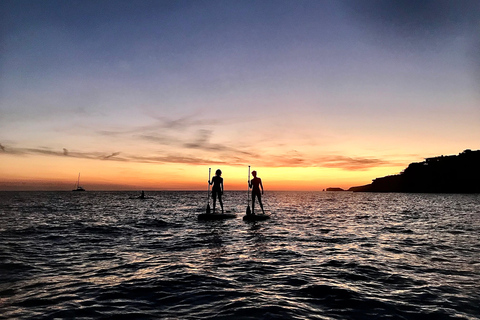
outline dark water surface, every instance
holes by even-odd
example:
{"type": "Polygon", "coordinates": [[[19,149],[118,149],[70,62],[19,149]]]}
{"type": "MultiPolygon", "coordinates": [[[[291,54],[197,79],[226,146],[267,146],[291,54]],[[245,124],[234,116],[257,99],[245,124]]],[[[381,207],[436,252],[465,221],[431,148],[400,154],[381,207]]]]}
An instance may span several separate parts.
{"type": "Polygon", "coordinates": [[[130,199],[139,194],[123,192],[0,192],[0,319],[104,318],[120,319],[480,319],[480,195],[394,194],[313,192],[309,193],[273,192],[264,194],[264,204],[273,217],[268,221],[247,223],[241,220],[246,208],[246,193],[225,192],[225,205],[239,215],[235,220],[197,222],[197,214],[205,212],[206,192],[150,192],[148,200],[130,199]]]}

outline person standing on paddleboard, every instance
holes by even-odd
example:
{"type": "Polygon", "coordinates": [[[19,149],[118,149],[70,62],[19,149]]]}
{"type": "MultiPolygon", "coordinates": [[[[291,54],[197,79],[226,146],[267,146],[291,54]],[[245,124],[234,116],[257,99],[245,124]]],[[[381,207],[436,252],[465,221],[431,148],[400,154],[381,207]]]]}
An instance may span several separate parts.
{"type": "Polygon", "coordinates": [[[252,170],[252,174],[254,178],[250,180],[249,185],[251,189],[252,187],[252,214],[255,214],[254,208],[255,202],[255,197],[257,197],[259,203],[262,210],[263,214],[265,214],[263,206],[261,199],[261,195],[263,195],[264,191],[264,190],[261,178],[257,177],[257,172],[252,170]],[[260,190],[260,186],[261,188],[261,193],[260,190]]]}
{"type": "Polygon", "coordinates": [[[222,212],[222,214],[224,213],[222,197],[223,193],[223,178],[221,177],[222,171],[218,168],[215,173],[215,175],[209,183],[211,185],[213,184],[212,190],[213,206],[213,213],[215,213],[216,207],[216,202],[217,194],[219,200],[222,212]]]}

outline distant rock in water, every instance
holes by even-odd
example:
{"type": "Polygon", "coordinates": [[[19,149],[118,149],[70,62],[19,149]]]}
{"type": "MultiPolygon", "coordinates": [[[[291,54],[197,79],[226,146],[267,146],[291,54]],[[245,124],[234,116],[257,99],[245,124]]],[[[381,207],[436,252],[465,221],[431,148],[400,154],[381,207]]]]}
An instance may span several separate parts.
{"type": "Polygon", "coordinates": [[[401,192],[424,193],[480,193],[480,150],[466,150],[458,155],[442,156],[430,158],[426,158],[425,161],[418,163],[412,163],[401,173],[397,175],[393,175],[374,179],[372,183],[367,185],[354,187],[350,188],[349,191],[360,192],[401,192]]]}
{"type": "Polygon", "coordinates": [[[327,188],[326,191],[346,191],[344,189],[340,188],[327,188]]]}

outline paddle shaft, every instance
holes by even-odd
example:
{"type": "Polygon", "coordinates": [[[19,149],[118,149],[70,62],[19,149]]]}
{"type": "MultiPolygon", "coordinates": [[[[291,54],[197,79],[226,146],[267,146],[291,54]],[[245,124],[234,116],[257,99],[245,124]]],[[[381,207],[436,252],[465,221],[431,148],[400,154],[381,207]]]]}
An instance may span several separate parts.
{"type": "Polygon", "coordinates": [[[209,168],[209,172],[208,187],[208,197],[207,200],[209,205],[210,192],[210,188],[211,172],[211,168],[209,168]]]}
{"type": "Polygon", "coordinates": [[[248,181],[247,188],[247,205],[251,204],[250,203],[249,194],[250,184],[249,179],[250,181],[250,166],[248,166],[248,172],[247,183],[248,181]]]}
{"type": "Polygon", "coordinates": [[[249,193],[250,191],[250,181],[249,183],[250,175],[250,166],[248,166],[248,170],[247,187],[247,205],[246,214],[249,215],[251,214],[250,203],[249,193]]]}

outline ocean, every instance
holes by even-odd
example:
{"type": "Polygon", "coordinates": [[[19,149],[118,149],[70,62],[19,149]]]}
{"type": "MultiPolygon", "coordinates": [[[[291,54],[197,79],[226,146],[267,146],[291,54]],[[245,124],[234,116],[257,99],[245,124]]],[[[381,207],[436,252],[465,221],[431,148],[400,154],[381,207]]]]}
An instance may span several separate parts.
{"type": "Polygon", "coordinates": [[[0,192],[0,319],[399,319],[480,319],[480,195],[325,192],[266,192],[263,198],[265,209],[272,219],[259,222],[244,222],[242,218],[247,206],[246,192],[225,192],[224,201],[227,210],[237,213],[237,218],[223,221],[198,221],[197,215],[205,212],[208,192],[146,192],[147,200],[136,199],[140,192],[88,192],[0,192]]]}

